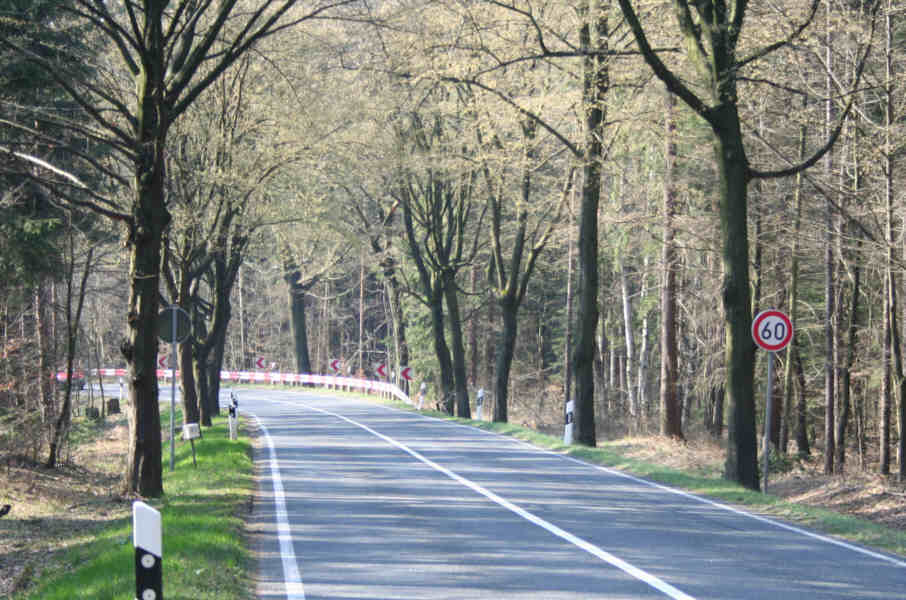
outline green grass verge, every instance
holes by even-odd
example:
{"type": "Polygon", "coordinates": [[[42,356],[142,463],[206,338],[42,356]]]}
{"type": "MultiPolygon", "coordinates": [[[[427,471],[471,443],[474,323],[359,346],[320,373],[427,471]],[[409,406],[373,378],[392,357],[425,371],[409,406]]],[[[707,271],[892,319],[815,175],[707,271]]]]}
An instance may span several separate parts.
{"type": "MultiPolygon", "coordinates": [[[[884,527],[869,521],[824,509],[786,502],[775,496],[750,490],[724,479],[704,474],[683,472],[653,463],[634,459],[623,455],[616,449],[620,442],[601,442],[598,447],[592,448],[576,445],[565,445],[561,438],[543,434],[528,428],[508,423],[496,423],[451,417],[445,413],[425,410],[421,412],[430,416],[451,420],[485,430],[520,439],[538,447],[567,455],[593,464],[614,468],[626,473],[728,504],[737,506],[821,533],[906,557],[906,532],[884,527]]],[[[403,410],[414,411],[410,406],[394,400],[383,402],[403,410]]]]}
{"type": "MultiPolygon", "coordinates": [[[[247,438],[230,441],[225,419],[215,419],[214,426],[203,430],[204,438],[195,442],[197,468],[193,466],[191,445],[187,442],[178,441],[175,454],[175,471],[169,472],[169,441],[163,445],[164,497],[147,502],[161,512],[163,533],[163,595],[169,600],[228,600],[249,598],[248,572],[251,560],[243,538],[243,520],[254,486],[251,446],[247,438]]],[[[120,600],[134,597],[135,587],[131,513],[128,517],[117,520],[101,531],[73,540],[71,546],[54,559],[54,566],[42,573],[40,582],[16,600],[43,600],[120,600]]],[[[166,427],[170,419],[166,412],[161,418],[166,427]]]]}

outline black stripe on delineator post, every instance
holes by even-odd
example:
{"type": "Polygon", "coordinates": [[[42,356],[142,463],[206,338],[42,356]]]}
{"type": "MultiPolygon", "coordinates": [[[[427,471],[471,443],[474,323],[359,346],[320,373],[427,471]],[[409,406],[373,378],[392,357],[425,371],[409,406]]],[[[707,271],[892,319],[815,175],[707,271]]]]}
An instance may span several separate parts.
{"type": "Polygon", "coordinates": [[[136,600],[162,600],[162,544],[161,515],[156,509],[142,502],[138,501],[133,503],[133,516],[135,561],[136,600]]]}

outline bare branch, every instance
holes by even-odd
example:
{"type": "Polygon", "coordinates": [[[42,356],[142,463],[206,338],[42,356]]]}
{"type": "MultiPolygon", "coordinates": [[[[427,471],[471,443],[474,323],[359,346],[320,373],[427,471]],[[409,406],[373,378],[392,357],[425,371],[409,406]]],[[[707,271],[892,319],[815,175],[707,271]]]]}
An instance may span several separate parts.
{"type": "Polygon", "coordinates": [[[670,92],[676,95],[705,120],[711,124],[712,120],[708,106],[683,83],[663,62],[651,46],[632,5],[630,0],[619,0],[620,7],[626,20],[633,32],[642,55],[654,72],[665,84],[670,92]]]}
{"type": "Polygon", "coordinates": [[[820,0],[812,0],[809,13],[806,19],[797,27],[784,39],[776,42],[757,50],[747,57],[738,61],[735,69],[739,70],[743,68],[751,62],[758,60],[779,49],[789,45],[803,33],[803,32],[812,22],[819,6],[820,0]]]}

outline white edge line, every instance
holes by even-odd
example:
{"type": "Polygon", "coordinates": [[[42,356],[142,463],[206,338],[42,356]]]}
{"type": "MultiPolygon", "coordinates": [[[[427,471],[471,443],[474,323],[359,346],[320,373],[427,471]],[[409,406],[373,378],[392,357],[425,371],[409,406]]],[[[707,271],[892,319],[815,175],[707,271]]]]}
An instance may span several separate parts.
{"type": "Polygon", "coordinates": [[[521,439],[457,422],[409,411],[404,411],[384,405],[379,405],[389,410],[416,415],[422,418],[463,427],[489,435],[507,439],[541,453],[553,456],[642,484],[675,494],[745,517],[814,539],[893,564],[906,569],[906,562],[893,556],[876,552],[848,542],[817,533],[767,517],[759,515],[688,492],[626,473],[616,469],[592,463],[561,453],[533,445],[521,439]]]}
{"type": "Polygon", "coordinates": [[[256,414],[248,413],[255,417],[257,423],[263,432],[269,453],[269,463],[273,485],[276,524],[283,569],[286,594],[287,600],[305,600],[304,588],[298,564],[293,547],[292,532],[289,524],[284,491],[274,444],[267,429],[256,414]]]}
{"type": "Polygon", "coordinates": [[[653,575],[644,571],[591,543],[578,537],[531,513],[476,483],[463,477],[431,460],[400,442],[376,431],[365,425],[339,414],[307,405],[303,403],[302,407],[340,419],[360,428],[405,452],[421,462],[521,517],[617,568],[663,593],[674,600],[694,600],[696,599],[653,575]]]}

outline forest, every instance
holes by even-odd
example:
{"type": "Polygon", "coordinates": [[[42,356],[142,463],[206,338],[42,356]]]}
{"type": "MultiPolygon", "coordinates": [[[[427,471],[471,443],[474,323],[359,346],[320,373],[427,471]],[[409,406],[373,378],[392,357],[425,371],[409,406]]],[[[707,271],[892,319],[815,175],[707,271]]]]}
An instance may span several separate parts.
{"type": "Polygon", "coordinates": [[[906,318],[906,185],[899,176],[906,152],[906,14],[902,0],[782,0],[778,3],[666,0],[191,0],[0,0],[0,453],[51,466],[64,462],[79,374],[102,368],[127,368],[130,451],[122,487],[148,497],[162,494],[160,430],[157,371],[170,346],[159,341],[158,312],[174,304],[190,315],[192,334],[178,349],[184,420],[206,424],[217,414],[222,369],[327,374],[338,359],[347,375],[373,378],[384,363],[397,383],[405,365],[427,386],[429,405],[469,418],[481,389],[490,418],[562,433],[567,399],[575,404],[575,443],[590,445],[627,435],[708,436],[726,445],[725,477],[758,490],[760,436],[780,455],[821,460],[827,475],[855,468],[902,479],[906,471],[906,378],[902,343],[906,318]],[[766,308],[785,311],[796,331],[789,346],[775,354],[756,349],[751,330],[753,316],[766,308]],[[769,424],[764,417],[768,384],[775,405],[769,424]]]}

